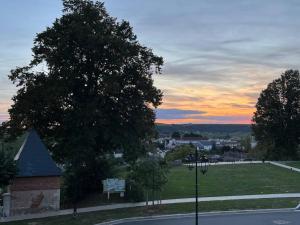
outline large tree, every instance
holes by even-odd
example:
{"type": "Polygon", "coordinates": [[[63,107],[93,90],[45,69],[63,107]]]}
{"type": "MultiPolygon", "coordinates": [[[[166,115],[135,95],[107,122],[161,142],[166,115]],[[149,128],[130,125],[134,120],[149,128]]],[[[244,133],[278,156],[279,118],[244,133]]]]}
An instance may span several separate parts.
{"type": "Polygon", "coordinates": [[[300,138],[300,80],[299,71],[295,70],[287,70],[282,74],[280,78],[275,80],[268,85],[266,89],[262,91],[256,105],[257,112],[254,112],[252,129],[256,139],[260,145],[267,146],[267,153],[266,157],[274,159],[293,159],[297,158],[297,151],[299,150],[300,138]]]}
{"type": "Polygon", "coordinates": [[[57,161],[65,164],[77,171],[81,168],[92,168],[87,176],[93,177],[105,177],[105,172],[102,168],[106,161],[107,154],[118,148],[124,150],[124,155],[127,161],[134,161],[141,155],[145,154],[145,144],[148,138],[153,134],[155,117],[154,109],[161,104],[162,92],[153,85],[153,74],[160,74],[163,59],[157,56],[148,48],[139,43],[128,22],[124,21],[119,22],[108,14],[102,3],[89,0],[63,0],[63,15],[44,31],[38,34],[34,40],[33,53],[33,58],[29,65],[12,70],[9,77],[18,88],[17,94],[13,98],[13,104],[9,110],[10,120],[2,125],[7,133],[18,135],[29,128],[34,127],[48,144],[50,150],[57,161]]]}

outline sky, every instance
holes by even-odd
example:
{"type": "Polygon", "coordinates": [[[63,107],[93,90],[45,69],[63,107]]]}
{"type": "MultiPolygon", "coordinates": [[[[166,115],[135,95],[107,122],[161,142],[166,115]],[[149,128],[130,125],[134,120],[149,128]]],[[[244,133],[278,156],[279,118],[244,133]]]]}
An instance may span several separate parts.
{"type": "MultiPolygon", "coordinates": [[[[164,123],[217,123],[221,124],[238,123],[251,123],[251,119],[259,93],[266,87],[268,83],[280,76],[286,69],[300,69],[300,1],[296,0],[167,0],[104,0],[108,13],[119,20],[125,20],[129,21],[140,42],[144,45],[153,49],[154,53],[163,57],[165,62],[161,75],[154,76],[154,84],[164,92],[163,104],[156,110],[157,122],[164,123]]],[[[11,104],[11,99],[17,89],[7,78],[9,71],[17,66],[23,66],[29,63],[31,58],[31,50],[35,35],[51,25],[54,20],[62,14],[62,0],[0,0],[1,5],[0,10],[0,122],[9,119],[7,111],[11,104]]]]}

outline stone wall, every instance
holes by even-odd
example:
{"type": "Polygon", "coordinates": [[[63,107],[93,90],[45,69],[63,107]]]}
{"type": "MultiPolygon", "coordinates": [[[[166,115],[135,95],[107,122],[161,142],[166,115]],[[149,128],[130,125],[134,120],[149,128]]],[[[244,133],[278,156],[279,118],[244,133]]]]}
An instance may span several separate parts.
{"type": "Polygon", "coordinates": [[[29,178],[15,178],[10,188],[11,198],[11,216],[16,215],[32,213],[36,213],[55,210],[59,210],[60,206],[60,177],[31,177],[29,178]]]}

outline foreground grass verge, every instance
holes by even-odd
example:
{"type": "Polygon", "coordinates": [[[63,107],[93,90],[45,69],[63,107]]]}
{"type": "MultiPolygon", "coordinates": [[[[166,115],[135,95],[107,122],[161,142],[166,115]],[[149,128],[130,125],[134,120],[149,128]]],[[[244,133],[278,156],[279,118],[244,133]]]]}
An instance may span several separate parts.
{"type": "MultiPolygon", "coordinates": [[[[140,207],[125,209],[112,210],[97,212],[85,213],[79,214],[78,218],[73,218],[71,215],[67,216],[49,217],[49,218],[20,221],[4,223],[6,225],[92,225],[106,221],[117,219],[132,217],[142,216],[161,215],[166,214],[189,213],[194,212],[194,203],[184,203],[182,204],[162,205],[158,207],[152,208],[140,207]]],[[[255,209],[265,209],[288,208],[292,208],[296,206],[300,200],[300,199],[295,198],[291,199],[268,199],[252,200],[230,201],[204,202],[199,203],[199,212],[220,211],[238,210],[255,209]]]]}

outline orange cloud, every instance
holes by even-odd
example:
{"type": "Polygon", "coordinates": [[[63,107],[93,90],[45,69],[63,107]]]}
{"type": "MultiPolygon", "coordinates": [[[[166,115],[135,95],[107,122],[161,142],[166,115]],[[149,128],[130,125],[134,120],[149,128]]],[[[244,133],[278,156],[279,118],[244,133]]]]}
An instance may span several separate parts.
{"type": "Polygon", "coordinates": [[[177,87],[173,83],[172,87],[164,90],[164,94],[163,103],[161,109],[195,110],[206,112],[198,116],[192,115],[187,115],[186,118],[180,118],[176,119],[172,118],[168,119],[164,118],[157,118],[157,122],[170,124],[175,123],[238,123],[249,124],[254,111],[255,111],[255,105],[262,86],[258,86],[235,88],[231,88],[221,87],[217,85],[190,85],[187,87],[177,87]]]}

